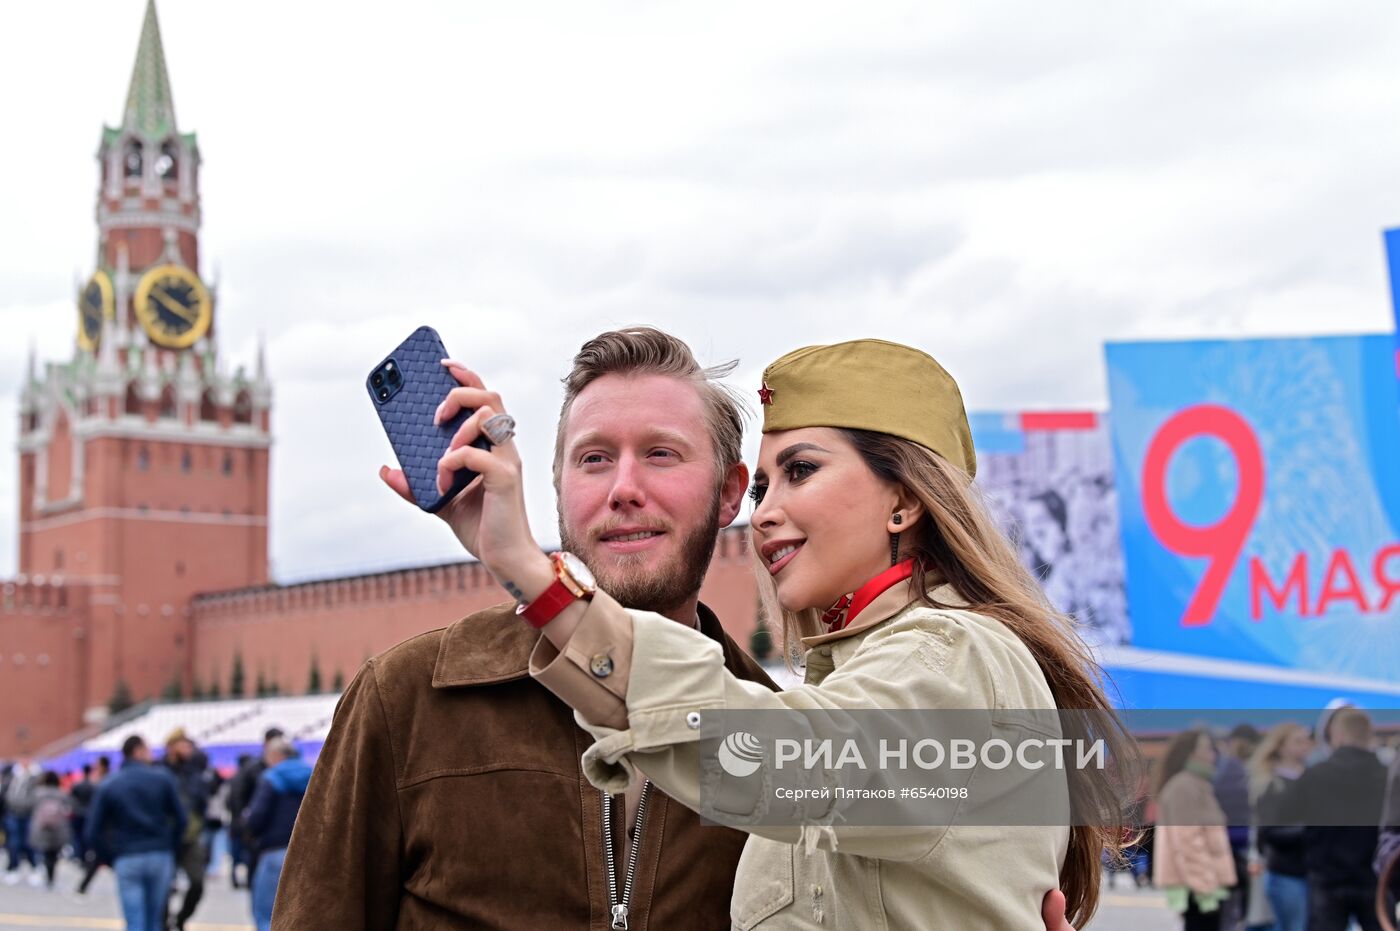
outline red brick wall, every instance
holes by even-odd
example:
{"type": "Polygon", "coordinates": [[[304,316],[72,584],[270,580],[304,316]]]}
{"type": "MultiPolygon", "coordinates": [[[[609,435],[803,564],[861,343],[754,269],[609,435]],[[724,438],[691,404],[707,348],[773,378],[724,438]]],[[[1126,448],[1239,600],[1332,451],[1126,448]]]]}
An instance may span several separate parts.
{"type": "MultiPolygon", "coordinates": [[[[259,670],[285,694],[305,693],[312,655],[316,655],[326,688],[339,670],[347,682],[365,659],[415,635],[451,624],[461,617],[507,599],[495,581],[475,563],[462,563],[441,567],[410,570],[198,599],[194,606],[194,674],[204,685],[216,678],[226,694],[235,652],[242,654],[247,689],[251,692],[259,670]]],[[[756,590],[743,543],[747,529],[735,529],[723,533],[702,592],[702,600],[715,610],[731,635],[746,650],[756,622],[756,590]]]]}
{"type": "MultiPolygon", "coordinates": [[[[191,442],[102,437],[84,443],[83,505],[55,514],[30,513],[22,504],[20,569],[28,576],[59,577],[91,585],[98,594],[93,621],[91,659],[83,689],[91,704],[105,704],[118,680],[125,681],[137,699],[159,695],[173,679],[190,689],[193,675],[190,600],[196,593],[261,585],[267,582],[267,489],[268,451],[191,442]],[[223,468],[226,454],[233,467],[228,475],[223,468]],[[143,451],[147,465],[138,466],[143,451]]],[[[49,451],[51,472],[57,439],[49,451]]],[[[32,487],[22,478],[22,495],[32,487]]]]}
{"type": "Polygon", "coordinates": [[[0,697],[0,758],[34,751],[79,727],[86,696],[82,687],[87,675],[85,664],[89,593],[84,586],[6,582],[0,585],[0,697]]]}

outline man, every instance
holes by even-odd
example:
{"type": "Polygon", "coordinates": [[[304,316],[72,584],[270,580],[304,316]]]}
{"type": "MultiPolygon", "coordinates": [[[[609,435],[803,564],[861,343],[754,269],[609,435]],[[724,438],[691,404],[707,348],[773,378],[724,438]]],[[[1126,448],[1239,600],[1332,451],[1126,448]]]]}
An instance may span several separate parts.
{"type": "Polygon", "coordinates": [[[243,818],[257,858],[257,865],[250,883],[255,921],[258,931],[269,931],[275,897],[285,856],[299,809],[312,773],[312,767],[304,761],[291,743],[279,735],[266,741],[263,754],[265,769],[258,782],[253,798],[243,818]]]}
{"type": "MultiPolygon", "coordinates": [[[[726,928],[733,877],[745,836],[735,830],[701,825],[697,815],[657,791],[642,805],[640,784],[625,798],[603,798],[582,775],[579,758],[592,739],[574,723],[572,710],[528,676],[528,658],[539,636],[506,603],[407,641],[368,661],[344,693],[301,811],[286,858],[274,925],[291,929],[677,929],[726,928]]],[[[683,342],[652,328],[603,333],[581,349],[567,378],[556,443],[554,475],[562,545],[588,565],[601,587],[629,607],[651,610],[700,629],[723,646],[726,666],[736,675],[773,687],[761,670],[728,636],[698,595],[720,530],[738,515],[748,476],[740,451],[742,420],[737,401],[714,380],[730,369],[703,370],[683,342]]],[[[400,495],[408,491],[401,472],[380,471],[400,495]]],[[[1061,929],[1063,899],[1056,894],[1046,912],[1059,909],[1050,928],[1061,929]]]]}
{"type": "MultiPolygon", "coordinates": [[[[175,931],[183,931],[203,896],[208,853],[204,841],[205,816],[212,788],[207,756],[198,749],[182,728],[177,728],[167,737],[164,764],[174,777],[189,820],[177,853],[177,867],[186,875],[188,882],[179,910],[171,920],[167,904],[167,925],[175,931]]],[[[170,899],[173,905],[174,891],[172,887],[170,899]]]]}
{"type": "Polygon", "coordinates": [[[119,894],[128,931],[160,931],[164,911],[175,870],[175,853],[188,821],[174,778],[166,768],[152,765],[149,749],[140,736],[131,736],[122,744],[123,765],[117,774],[102,781],[92,805],[86,824],[88,846],[112,863],[117,876],[119,894]]]}
{"type": "Polygon", "coordinates": [[[240,864],[244,866],[245,883],[251,890],[253,874],[256,866],[256,849],[250,845],[243,818],[246,810],[251,803],[260,779],[268,767],[265,761],[269,744],[275,739],[283,737],[284,733],[280,728],[272,727],[265,730],[262,754],[255,757],[250,755],[239,757],[239,770],[230,782],[228,797],[230,854],[232,859],[231,874],[231,883],[234,888],[240,888],[238,869],[240,864]]]}
{"type": "Polygon", "coordinates": [[[70,790],[70,796],[72,804],[72,857],[79,862],[84,862],[86,858],[86,849],[84,841],[84,830],[85,820],[97,787],[92,763],[84,763],[81,769],[81,776],[72,783],[70,790]]]}
{"type": "MultiPolygon", "coordinates": [[[[87,833],[85,816],[81,831],[83,838],[83,858],[85,866],[83,877],[75,891],[80,895],[85,895],[99,868],[104,865],[109,865],[99,854],[99,850],[86,842],[87,833]]],[[[110,774],[110,763],[107,755],[98,755],[92,768],[92,798],[88,799],[87,808],[90,812],[92,799],[110,774]]]]}
{"type": "Polygon", "coordinates": [[[1371,748],[1373,733],[1370,717],[1355,707],[1336,711],[1328,728],[1332,754],[1310,768],[1286,790],[1283,799],[1284,823],[1304,823],[1303,846],[1309,905],[1309,931],[1345,931],[1353,917],[1364,931],[1380,931],[1375,906],[1377,879],[1371,863],[1377,847],[1386,783],[1386,771],[1371,748]]]}
{"type": "Polygon", "coordinates": [[[1250,845],[1250,827],[1253,822],[1252,809],[1249,796],[1249,778],[1246,765],[1262,738],[1258,730],[1247,722],[1236,725],[1230,732],[1220,754],[1213,786],[1216,798],[1225,816],[1229,840],[1239,882],[1224,905],[1220,931],[1240,931],[1244,928],[1249,886],[1248,857],[1250,845]]]}
{"type": "Polygon", "coordinates": [[[5,883],[12,886],[19,881],[19,865],[22,860],[30,865],[29,883],[37,887],[44,882],[38,867],[38,856],[28,842],[31,815],[35,804],[35,798],[43,770],[32,758],[22,757],[12,766],[4,791],[5,810],[4,821],[8,859],[5,883]]]}

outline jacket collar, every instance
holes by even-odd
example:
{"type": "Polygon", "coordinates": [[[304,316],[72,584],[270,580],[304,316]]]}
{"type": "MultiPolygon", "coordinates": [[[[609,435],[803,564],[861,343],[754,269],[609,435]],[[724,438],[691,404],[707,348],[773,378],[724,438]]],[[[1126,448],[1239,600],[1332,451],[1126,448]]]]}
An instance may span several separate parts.
{"type": "MultiPolygon", "coordinates": [[[[472,614],[454,623],[443,632],[432,680],[433,688],[448,688],[491,685],[529,677],[529,658],[542,634],[516,616],[514,603],[504,603],[472,614]]],[[[724,646],[726,663],[731,660],[730,649],[717,616],[705,604],[698,604],[700,631],[724,646]]]]}
{"type": "MultiPolygon", "coordinates": [[[[805,648],[811,648],[863,634],[878,625],[901,613],[909,606],[920,599],[917,590],[912,584],[899,584],[887,590],[873,600],[859,615],[852,624],[840,630],[801,639],[805,648]]],[[[936,603],[955,607],[967,604],[950,585],[944,584],[933,589],[928,593],[936,603]]]]}

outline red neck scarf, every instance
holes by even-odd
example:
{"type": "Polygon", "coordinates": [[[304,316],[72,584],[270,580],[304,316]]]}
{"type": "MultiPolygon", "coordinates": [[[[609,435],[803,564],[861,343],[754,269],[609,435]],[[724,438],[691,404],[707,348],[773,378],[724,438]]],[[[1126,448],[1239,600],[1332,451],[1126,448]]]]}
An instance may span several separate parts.
{"type": "Polygon", "coordinates": [[[911,558],[903,561],[885,570],[867,582],[852,594],[842,596],[822,617],[828,628],[828,632],[833,632],[847,628],[863,610],[880,595],[897,584],[912,577],[915,561],[911,558]]]}

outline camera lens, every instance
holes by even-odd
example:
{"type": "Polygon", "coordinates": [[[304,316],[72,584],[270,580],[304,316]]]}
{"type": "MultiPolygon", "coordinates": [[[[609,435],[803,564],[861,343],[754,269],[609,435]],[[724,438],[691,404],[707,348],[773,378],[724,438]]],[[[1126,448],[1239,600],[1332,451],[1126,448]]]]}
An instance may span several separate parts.
{"type": "Polygon", "coordinates": [[[395,368],[390,367],[388,373],[388,379],[391,384],[397,384],[401,379],[400,372],[395,368]]]}
{"type": "Polygon", "coordinates": [[[384,382],[384,377],[381,373],[377,372],[372,376],[372,385],[377,388],[382,386],[384,382]]]}
{"type": "Polygon", "coordinates": [[[390,393],[388,389],[380,389],[378,396],[381,401],[386,401],[390,398],[390,393]]]}

